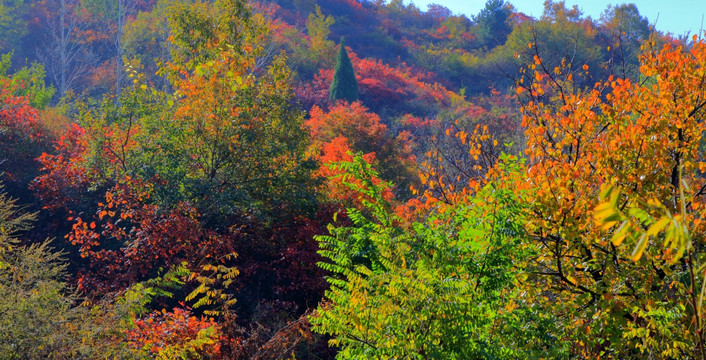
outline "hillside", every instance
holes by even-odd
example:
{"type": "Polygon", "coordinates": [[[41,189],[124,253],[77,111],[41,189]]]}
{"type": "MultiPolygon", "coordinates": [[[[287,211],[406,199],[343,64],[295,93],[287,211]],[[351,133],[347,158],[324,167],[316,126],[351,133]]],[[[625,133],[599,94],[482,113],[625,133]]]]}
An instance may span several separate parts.
{"type": "Polygon", "coordinates": [[[0,254],[0,359],[333,359],[540,359],[706,359],[703,297],[706,289],[704,255],[706,90],[706,44],[700,35],[681,39],[653,30],[634,4],[612,5],[597,19],[582,16],[581,9],[548,0],[542,17],[532,19],[504,0],[489,0],[481,12],[467,18],[437,4],[423,10],[399,0],[279,0],[262,3],[243,0],[10,0],[0,4],[0,254]]]}

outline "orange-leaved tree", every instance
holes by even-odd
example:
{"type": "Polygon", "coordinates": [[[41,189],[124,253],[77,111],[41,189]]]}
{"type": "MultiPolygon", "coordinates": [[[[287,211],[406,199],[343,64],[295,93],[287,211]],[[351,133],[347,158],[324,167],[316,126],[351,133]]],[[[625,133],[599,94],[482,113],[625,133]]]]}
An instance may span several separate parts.
{"type": "MultiPolygon", "coordinates": [[[[352,152],[360,152],[366,154],[366,160],[374,163],[377,168],[381,169],[381,178],[402,185],[403,194],[410,181],[414,156],[411,151],[411,138],[403,136],[393,137],[386,125],[382,123],[380,117],[376,114],[371,112],[359,102],[354,102],[350,104],[338,103],[327,112],[315,106],[311,109],[311,117],[304,124],[310,131],[312,142],[310,150],[321,162],[319,175],[329,177],[342,172],[327,168],[332,163],[352,160],[352,152]]],[[[338,195],[349,200],[356,194],[341,184],[339,179],[330,179],[329,184],[334,191],[330,193],[335,200],[338,195]]]]}
{"type": "MultiPolygon", "coordinates": [[[[701,327],[694,327],[691,314],[700,310],[686,305],[690,289],[688,283],[689,259],[672,262],[676,248],[651,247],[641,258],[631,259],[632,241],[614,241],[607,227],[593,219],[593,210],[598,203],[601,184],[613,184],[622,194],[615,202],[619,209],[628,209],[639,201],[651,201],[664,204],[674,213],[678,212],[679,194],[688,185],[687,206],[695,211],[690,218],[696,245],[701,242],[705,182],[701,172],[706,169],[702,148],[702,135],[706,129],[702,120],[706,112],[706,43],[695,38],[692,45],[675,47],[668,45],[658,52],[646,43],[641,59],[640,78],[622,79],[611,76],[589,88],[580,86],[576,80],[589,78],[589,66],[572,67],[563,60],[550,66],[536,55],[524,82],[518,83],[517,92],[523,106],[523,124],[526,128],[528,165],[526,181],[536,189],[527,200],[531,203],[533,217],[528,218],[527,229],[542,251],[530,265],[529,289],[541,289],[534,292],[536,301],[561,313],[566,334],[575,345],[572,350],[576,356],[623,358],[644,354],[656,358],[692,357],[703,348],[701,327]]],[[[695,247],[693,256],[700,257],[700,247],[695,247]]]]}

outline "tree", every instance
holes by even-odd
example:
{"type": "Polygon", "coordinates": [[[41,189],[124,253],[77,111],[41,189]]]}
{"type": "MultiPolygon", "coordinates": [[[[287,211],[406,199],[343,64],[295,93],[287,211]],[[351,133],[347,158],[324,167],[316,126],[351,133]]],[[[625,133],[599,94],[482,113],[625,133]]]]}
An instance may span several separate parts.
{"type": "Polygon", "coordinates": [[[0,302],[0,351],[5,359],[41,359],[59,357],[74,340],[75,334],[68,325],[77,320],[79,313],[72,307],[76,297],[63,279],[67,265],[61,261],[61,254],[52,251],[47,242],[14,249],[0,260],[0,292],[3,296],[0,302]]]}
{"type": "MultiPolygon", "coordinates": [[[[387,111],[394,114],[405,113],[411,113],[418,116],[425,116],[438,112],[439,108],[449,104],[451,92],[441,84],[434,82],[429,73],[425,73],[403,63],[396,66],[384,63],[380,60],[370,59],[359,59],[355,53],[351,52],[350,57],[358,81],[359,95],[359,100],[374,112],[384,116],[387,111]]],[[[298,95],[306,110],[314,105],[324,108],[330,104],[327,103],[330,86],[334,78],[334,70],[321,68],[312,82],[305,84],[299,88],[298,95]]]]}
{"type": "Polygon", "coordinates": [[[170,5],[168,1],[164,0],[160,0],[155,3],[150,12],[143,11],[139,12],[135,18],[126,24],[123,34],[123,44],[130,66],[140,70],[150,81],[160,85],[165,91],[169,86],[167,74],[159,71],[160,65],[169,60],[169,28],[167,18],[170,5]],[[156,77],[162,75],[160,79],[156,77]]]}
{"type": "Polygon", "coordinates": [[[36,213],[27,214],[21,212],[16,200],[9,198],[4,191],[4,187],[0,184],[0,295],[0,351],[6,359],[42,359],[58,354],[70,341],[73,334],[68,327],[64,330],[58,330],[75,319],[77,314],[72,308],[75,296],[63,281],[67,265],[62,262],[60,253],[52,252],[47,241],[29,246],[22,246],[18,237],[21,233],[30,229],[36,218],[36,213]]]}
{"type": "Polygon", "coordinates": [[[536,275],[529,279],[538,288],[551,289],[551,297],[539,294],[535,300],[565,314],[562,325],[575,344],[571,351],[579,358],[611,357],[702,358],[703,327],[693,321],[702,310],[689,299],[698,295],[691,290],[690,257],[703,260],[703,247],[694,246],[691,254],[687,253],[686,238],[659,235],[659,229],[648,232],[663,207],[689,221],[693,244],[703,244],[704,179],[703,172],[706,168],[703,149],[704,123],[706,104],[703,80],[706,69],[706,44],[694,38],[695,44],[689,49],[667,45],[660,51],[652,50],[653,43],[647,43],[640,64],[640,79],[621,79],[610,76],[589,88],[577,85],[577,72],[588,72],[587,64],[580,70],[571,70],[567,64],[548,68],[541,57],[535,59],[534,83],[517,88],[523,107],[523,124],[526,128],[528,167],[526,182],[538,190],[525,199],[532,204],[532,217],[526,222],[530,237],[543,248],[534,265],[536,275]],[[596,223],[593,210],[599,204],[600,184],[613,184],[616,190],[610,202],[633,218],[636,231],[627,231],[631,235],[616,241],[612,233],[626,233],[626,228],[609,231],[619,216],[604,224],[596,223]],[[680,205],[683,192],[687,208],[695,210],[694,216],[686,214],[680,205]],[[624,251],[625,247],[639,250],[631,254],[624,251]],[[655,205],[645,209],[641,202],[655,205]],[[667,246],[648,246],[656,242],[667,246]]]}
{"type": "MultiPolygon", "coordinates": [[[[526,235],[524,231],[525,207],[518,199],[524,193],[503,188],[502,182],[489,186],[455,206],[431,213],[426,220],[403,227],[382,195],[388,184],[374,182],[376,174],[360,155],[351,162],[338,165],[347,172],[342,179],[358,192],[365,205],[363,210],[348,209],[347,214],[353,224],[349,226],[329,226],[330,236],[319,236],[321,254],[328,260],[320,265],[331,272],[331,288],[326,294],[327,302],[321,304],[311,319],[315,331],[331,335],[330,345],[341,347],[338,358],[472,359],[532,359],[540,356],[561,357],[566,350],[566,344],[559,340],[560,331],[552,326],[553,316],[547,312],[538,317],[537,310],[525,302],[523,290],[519,286],[524,271],[521,264],[535,252],[534,248],[525,246],[526,235]]],[[[506,156],[503,161],[508,171],[518,174],[522,168],[516,160],[506,156]]]]}
{"type": "Polygon", "coordinates": [[[344,38],[342,37],[339,44],[339,51],[337,56],[337,60],[333,77],[329,91],[329,101],[333,103],[339,100],[344,100],[350,102],[358,101],[358,85],[352,63],[345,48],[344,38]]]}
{"type": "Polygon", "coordinates": [[[3,1],[0,5],[0,34],[2,34],[2,40],[0,40],[0,49],[3,53],[16,47],[21,38],[27,34],[27,23],[25,19],[26,16],[30,7],[29,1],[21,0],[12,0],[10,1],[3,1]]]}
{"type": "Polygon", "coordinates": [[[610,64],[612,72],[618,74],[623,78],[636,78],[639,74],[639,56],[641,52],[641,46],[645,41],[649,40],[652,30],[647,19],[640,14],[637,8],[634,4],[621,4],[623,5],[610,6],[601,14],[599,31],[596,38],[601,41],[608,51],[606,53],[612,60],[610,64]]]}
{"type": "Polygon", "coordinates": [[[544,12],[540,20],[522,24],[515,27],[508,37],[504,45],[494,50],[494,55],[505,62],[500,64],[506,74],[516,75],[525,79],[515,81],[532,81],[531,77],[534,73],[533,66],[544,68],[544,71],[552,72],[555,68],[570,68],[576,71],[574,80],[578,86],[591,86],[595,83],[595,79],[606,74],[606,59],[604,55],[605,47],[598,45],[596,41],[596,27],[594,23],[582,17],[578,7],[566,8],[564,1],[556,2],[549,0],[544,3],[544,12]],[[534,63],[538,57],[542,60],[541,64],[534,63]],[[588,71],[579,71],[586,64],[588,71]]]}
{"type": "Polygon", "coordinates": [[[140,357],[149,358],[153,356],[160,359],[179,358],[183,359],[200,358],[217,358],[220,354],[220,341],[222,337],[219,325],[212,318],[208,319],[201,317],[192,316],[189,310],[175,308],[170,312],[165,311],[152,313],[145,318],[136,320],[134,328],[127,331],[128,342],[130,347],[139,350],[140,357]]]}
{"type": "Polygon", "coordinates": [[[168,18],[170,41],[171,69],[178,73],[180,70],[193,71],[197,65],[220,58],[224,44],[235,54],[241,54],[246,50],[260,51],[263,30],[253,24],[252,10],[245,0],[219,0],[213,2],[207,1],[185,2],[170,2],[167,12],[168,18]]]}
{"type": "Polygon", "coordinates": [[[512,31],[512,25],[510,21],[510,17],[512,13],[511,5],[502,0],[488,0],[484,7],[474,19],[476,21],[478,29],[477,32],[479,40],[490,49],[504,44],[508,36],[512,31]]]}
{"type": "Polygon", "coordinates": [[[307,31],[311,44],[312,55],[324,57],[320,60],[325,63],[331,60],[332,50],[335,49],[335,45],[332,41],[328,40],[331,25],[336,22],[332,16],[326,16],[321,12],[321,8],[316,4],[316,12],[310,14],[306,23],[307,31]]]}
{"type": "Polygon", "coordinates": [[[305,79],[310,79],[321,69],[331,69],[335,64],[335,43],[328,39],[331,31],[330,28],[335,22],[333,16],[323,14],[320,7],[316,4],[315,12],[310,13],[306,22],[306,33],[308,37],[308,41],[297,44],[301,36],[298,32],[288,39],[288,43],[299,45],[294,48],[290,57],[289,62],[300,78],[305,79]]]}
{"type": "Polygon", "coordinates": [[[87,28],[79,19],[78,10],[79,2],[75,0],[59,0],[51,2],[54,6],[46,10],[46,25],[49,35],[48,43],[38,53],[38,57],[44,64],[48,71],[52,81],[58,90],[57,96],[62,99],[68,91],[72,89],[78,79],[89,71],[93,61],[93,56],[80,39],[80,34],[87,28]]]}
{"type": "MultiPolygon", "coordinates": [[[[105,290],[118,290],[155,275],[160,269],[185,261],[195,280],[204,279],[198,289],[209,297],[217,292],[212,288],[230,283],[235,270],[215,281],[210,276],[219,277],[222,268],[233,264],[233,247],[244,248],[253,244],[249,257],[265,254],[247,275],[261,270],[265,262],[283,258],[282,253],[295,250],[285,232],[303,223],[302,218],[315,204],[315,180],[311,175],[315,163],[306,159],[307,133],[302,127],[303,114],[291,100],[290,72],[280,55],[267,67],[257,68],[265,29],[252,27],[234,35],[230,31],[243,24],[226,11],[210,3],[200,3],[193,8],[180,8],[177,18],[169,18],[173,33],[180,35],[170,43],[176,56],[166,65],[174,94],[166,94],[143,82],[145,77],[133,71],[131,86],[123,88],[119,104],[107,97],[100,106],[82,108],[77,120],[56,145],[56,154],[42,156],[45,173],[34,182],[47,209],[68,211],[73,228],[66,238],[80,250],[82,285],[93,294],[105,290]],[[203,29],[200,37],[186,29],[195,22],[203,29]],[[206,44],[196,53],[190,52],[192,44],[206,44]]],[[[248,284],[259,289],[262,273],[257,273],[258,281],[248,284]]],[[[279,276],[268,268],[268,276],[279,276]]],[[[280,286],[274,280],[266,286],[280,286]]],[[[248,258],[243,263],[256,263],[248,258]]],[[[234,1],[231,5],[246,5],[234,1]]]]}
{"type": "MultiPolygon", "coordinates": [[[[415,164],[411,152],[411,140],[404,135],[393,137],[387,126],[381,122],[380,117],[366,108],[358,102],[350,104],[339,103],[331,107],[330,112],[325,112],[317,107],[312,108],[309,119],[304,124],[310,131],[312,142],[311,148],[321,163],[318,174],[327,176],[337,173],[328,168],[331,161],[353,160],[348,151],[365,153],[368,160],[373,161],[380,170],[383,179],[394,182],[399,185],[402,193],[407,190],[409,182],[414,176],[410,175],[415,164]]],[[[335,200],[337,195],[344,195],[343,198],[351,199],[350,192],[335,180],[329,180],[328,185],[331,192],[327,191],[335,200]]]]}
{"type": "Polygon", "coordinates": [[[38,110],[31,106],[29,102],[34,102],[40,105],[50,99],[53,92],[52,88],[45,88],[41,68],[35,66],[23,69],[12,75],[6,77],[4,65],[9,65],[9,54],[4,56],[0,64],[0,163],[5,177],[14,180],[8,184],[8,191],[15,196],[25,199],[28,182],[37,175],[38,165],[35,160],[42,152],[51,148],[50,139],[40,119],[38,110]]]}
{"type": "Polygon", "coordinates": [[[42,64],[34,63],[29,67],[24,67],[17,71],[11,74],[7,72],[11,68],[14,51],[3,55],[0,61],[0,79],[9,80],[9,85],[15,96],[25,98],[29,101],[29,105],[40,110],[46,107],[54,94],[55,90],[52,86],[47,87],[45,81],[45,68],[42,64]]]}
{"type": "Polygon", "coordinates": [[[104,1],[104,10],[106,18],[110,18],[114,16],[115,21],[114,26],[114,32],[112,35],[113,45],[115,52],[115,68],[116,80],[115,89],[116,99],[118,99],[121,93],[123,84],[122,83],[124,71],[123,70],[123,62],[124,48],[123,43],[124,30],[129,18],[132,16],[137,6],[138,2],[137,0],[116,0],[114,6],[112,2],[108,2],[104,1]]]}
{"type": "Polygon", "coordinates": [[[425,124],[410,123],[409,128],[419,137],[425,139],[417,146],[419,177],[422,185],[419,191],[426,206],[432,208],[439,202],[453,204],[468,194],[464,190],[475,191],[473,184],[478,184],[478,181],[486,178],[486,173],[494,167],[502,152],[514,153],[522,147],[519,108],[510,96],[493,91],[490,97],[479,97],[466,101],[462,96],[453,96],[450,107],[442,109],[433,121],[425,124]]]}

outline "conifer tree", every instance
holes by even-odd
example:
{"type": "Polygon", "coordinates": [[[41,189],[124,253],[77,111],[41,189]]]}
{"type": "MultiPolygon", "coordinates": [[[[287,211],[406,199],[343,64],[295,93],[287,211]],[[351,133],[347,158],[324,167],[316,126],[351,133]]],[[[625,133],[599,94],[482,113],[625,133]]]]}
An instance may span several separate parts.
{"type": "Polygon", "coordinates": [[[351,102],[358,100],[358,86],[352,63],[345,48],[344,38],[341,37],[337,59],[333,79],[329,91],[329,100],[333,103],[339,100],[344,100],[351,102]]]}

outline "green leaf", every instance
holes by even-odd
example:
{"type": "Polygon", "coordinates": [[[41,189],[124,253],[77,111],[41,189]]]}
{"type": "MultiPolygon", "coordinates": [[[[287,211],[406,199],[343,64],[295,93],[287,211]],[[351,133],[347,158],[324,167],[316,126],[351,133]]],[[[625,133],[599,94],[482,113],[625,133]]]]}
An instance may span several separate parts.
{"type": "Polygon", "coordinates": [[[632,253],[631,256],[632,261],[636,262],[637,261],[641,258],[643,253],[646,248],[647,244],[648,244],[649,236],[648,237],[646,233],[641,236],[639,241],[632,253]]]}
{"type": "Polygon", "coordinates": [[[662,218],[650,226],[646,233],[647,236],[656,236],[659,232],[663,230],[670,221],[670,218],[667,216],[663,216],[662,218]]]}
{"type": "Polygon", "coordinates": [[[622,218],[621,214],[617,212],[614,212],[603,218],[603,223],[602,228],[603,230],[607,230],[618,223],[619,223],[622,218]]]}
{"type": "Polygon", "coordinates": [[[620,193],[617,191],[611,193],[609,204],[614,208],[617,208],[617,203],[620,193]]]}
{"type": "Polygon", "coordinates": [[[613,185],[609,184],[609,185],[604,186],[599,196],[599,198],[602,202],[606,202],[604,201],[609,198],[614,189],[613,185]]]}
{"type": "Polygon", "coordinates": [[[630,224],[629,226],[629,221],[625,220],[616,231],[613,236],[611,240],[613,244],[613,245],[618,246],[621,244],[628,234],[628,233],[631,228],[630,224]]]}

